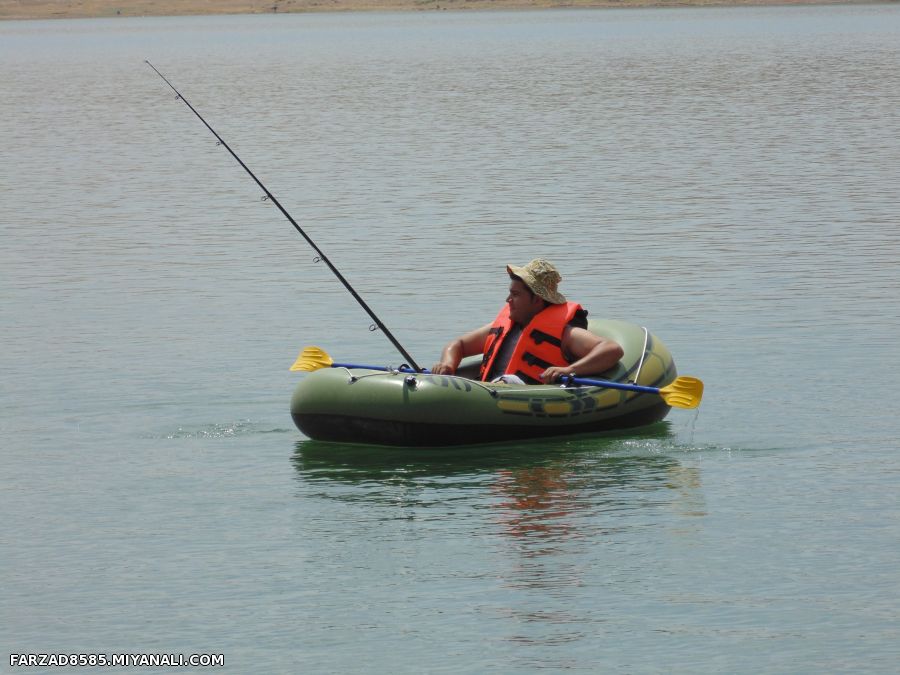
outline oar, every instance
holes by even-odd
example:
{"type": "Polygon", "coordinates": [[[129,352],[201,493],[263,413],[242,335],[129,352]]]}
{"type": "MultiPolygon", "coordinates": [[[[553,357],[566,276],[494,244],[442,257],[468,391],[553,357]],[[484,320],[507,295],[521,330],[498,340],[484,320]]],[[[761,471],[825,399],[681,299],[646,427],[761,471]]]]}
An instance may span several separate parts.
{"type": "Polygon", "coordinates": [[[702,398],[704,385],[700,379],[689,376],[679,376],[671,383],[661,388],[649,386],[630,384],[568,376],[563,376],[562,381],[566,383],[571,383],[588,386],[594,386],[660,395],[669,406],[690,409],[698,407],[702,398]]]}
{"type": "MultiPolygon", "coordinates": [[[[680,376],[670,384],[660,388],[648,386],[585,378],[566,376],[561,379],[566,384],[575,384],[585,386],[594,386],[659,395],[670,406],[679,408],[690,409],[698,407],[702,398],[704,386],[700,379],[688,376],[680,376]]],[[[387,367],[339,363],[335,363],[329,354],[318,347],[311,346],[303,349],[290,369],[292,371],[314,371],[324,368],[354,368],[381,371],[391,371],[387,367]]],[[[410,368],[402,367],[395,369],[400,372],[417,372],[410,368]]],[[[429,373],[427,369],[419,372],[429,373]]]]}

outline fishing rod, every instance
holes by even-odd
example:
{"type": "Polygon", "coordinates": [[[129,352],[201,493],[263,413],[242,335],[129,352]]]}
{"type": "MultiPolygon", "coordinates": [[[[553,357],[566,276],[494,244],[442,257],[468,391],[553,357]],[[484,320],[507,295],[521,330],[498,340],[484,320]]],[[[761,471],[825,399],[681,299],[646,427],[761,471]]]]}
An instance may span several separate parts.
{"type": "Polygon", "coordinates": [[[375,323],[376,327],[382,330],[385,335],[413,369],[418,372],[422,372],[422,368],[417,365],[415,361],[368,305],[354,289],[324,253],[299,225],[276,198],[200,114],[171,83],[149,60],[145,60],[148,66],[153,69],[198,118],[265,193],[266,199],[270,200],[281,212],[318,255],[317,260],[324,261],[338,279],[367,313],[375,323]]]}

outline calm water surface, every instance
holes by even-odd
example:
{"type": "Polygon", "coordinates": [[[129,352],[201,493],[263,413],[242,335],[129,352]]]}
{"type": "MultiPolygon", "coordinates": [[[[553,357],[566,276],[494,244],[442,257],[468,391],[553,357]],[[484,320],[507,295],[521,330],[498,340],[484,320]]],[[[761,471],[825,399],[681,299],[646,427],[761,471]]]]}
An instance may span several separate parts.
{"type": "Polygon", "coordinates": [[[6,671],[10,652],[224,653],[228,672],[520,673],[525,672],[895,672],[900,658],[900,467],[895,370],[900,364],[900,6],[234,17],[0,23],[0,432],[2,436],[0,649],[6,671]],[[640,433],[438,452],[363,449],[310,442],[294,429],[286,407],[298,376],[286,370],[302,346],[317,343],[343,361],[399,363],[397,354],[279,213],[143,60],[164,71],[303,225],[418,360],[429,365],[450,336],[490,320],[505,297],[504,265],[546,255],[564,271],[563,290],[598,315],[646,324],[670,346],[681,372],[703,378],[708,390],[700,413],[680,411],[640,433]]]}

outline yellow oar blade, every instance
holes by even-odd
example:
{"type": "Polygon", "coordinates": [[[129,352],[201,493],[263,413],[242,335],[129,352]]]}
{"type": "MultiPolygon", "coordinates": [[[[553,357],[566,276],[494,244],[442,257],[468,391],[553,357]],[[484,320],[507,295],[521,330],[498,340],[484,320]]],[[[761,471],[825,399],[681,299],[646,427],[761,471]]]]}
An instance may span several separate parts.
{"type": "Polygon", "coordinates": [[[302,350],[294,364],[290,367],[290,371],[313,371],[325,368],[330,367],[333,361],[329,354],[320,348],[313,346],[309,346],[302,350]]]}
{"type": "Polygon", "coordinates": [[[660,388],[660,395],[668,405],[675,407],[688,409],[695,408],[700,404],[702,398],[704,386],[702,381],[697,378],[688,376],[681,376],[667,386],[660,388]]]}

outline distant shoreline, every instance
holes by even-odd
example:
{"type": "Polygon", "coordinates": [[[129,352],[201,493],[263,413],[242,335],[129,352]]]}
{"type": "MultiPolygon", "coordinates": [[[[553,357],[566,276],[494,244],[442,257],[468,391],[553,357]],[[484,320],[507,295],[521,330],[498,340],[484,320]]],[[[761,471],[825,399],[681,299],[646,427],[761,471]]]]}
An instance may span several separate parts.
{"type": "Polygon", "coordinates": [[[94,18],[152,16],[178,16],[236,14],[396,11],[453,11],[603,8],[757,6],[796,5],[881,4],[896,4],[897,0],[885,0],[880,3],[866,0],[567,0],[287,0],[0,0],[0,20],[25,20],[67,18],[94,18]]]}

